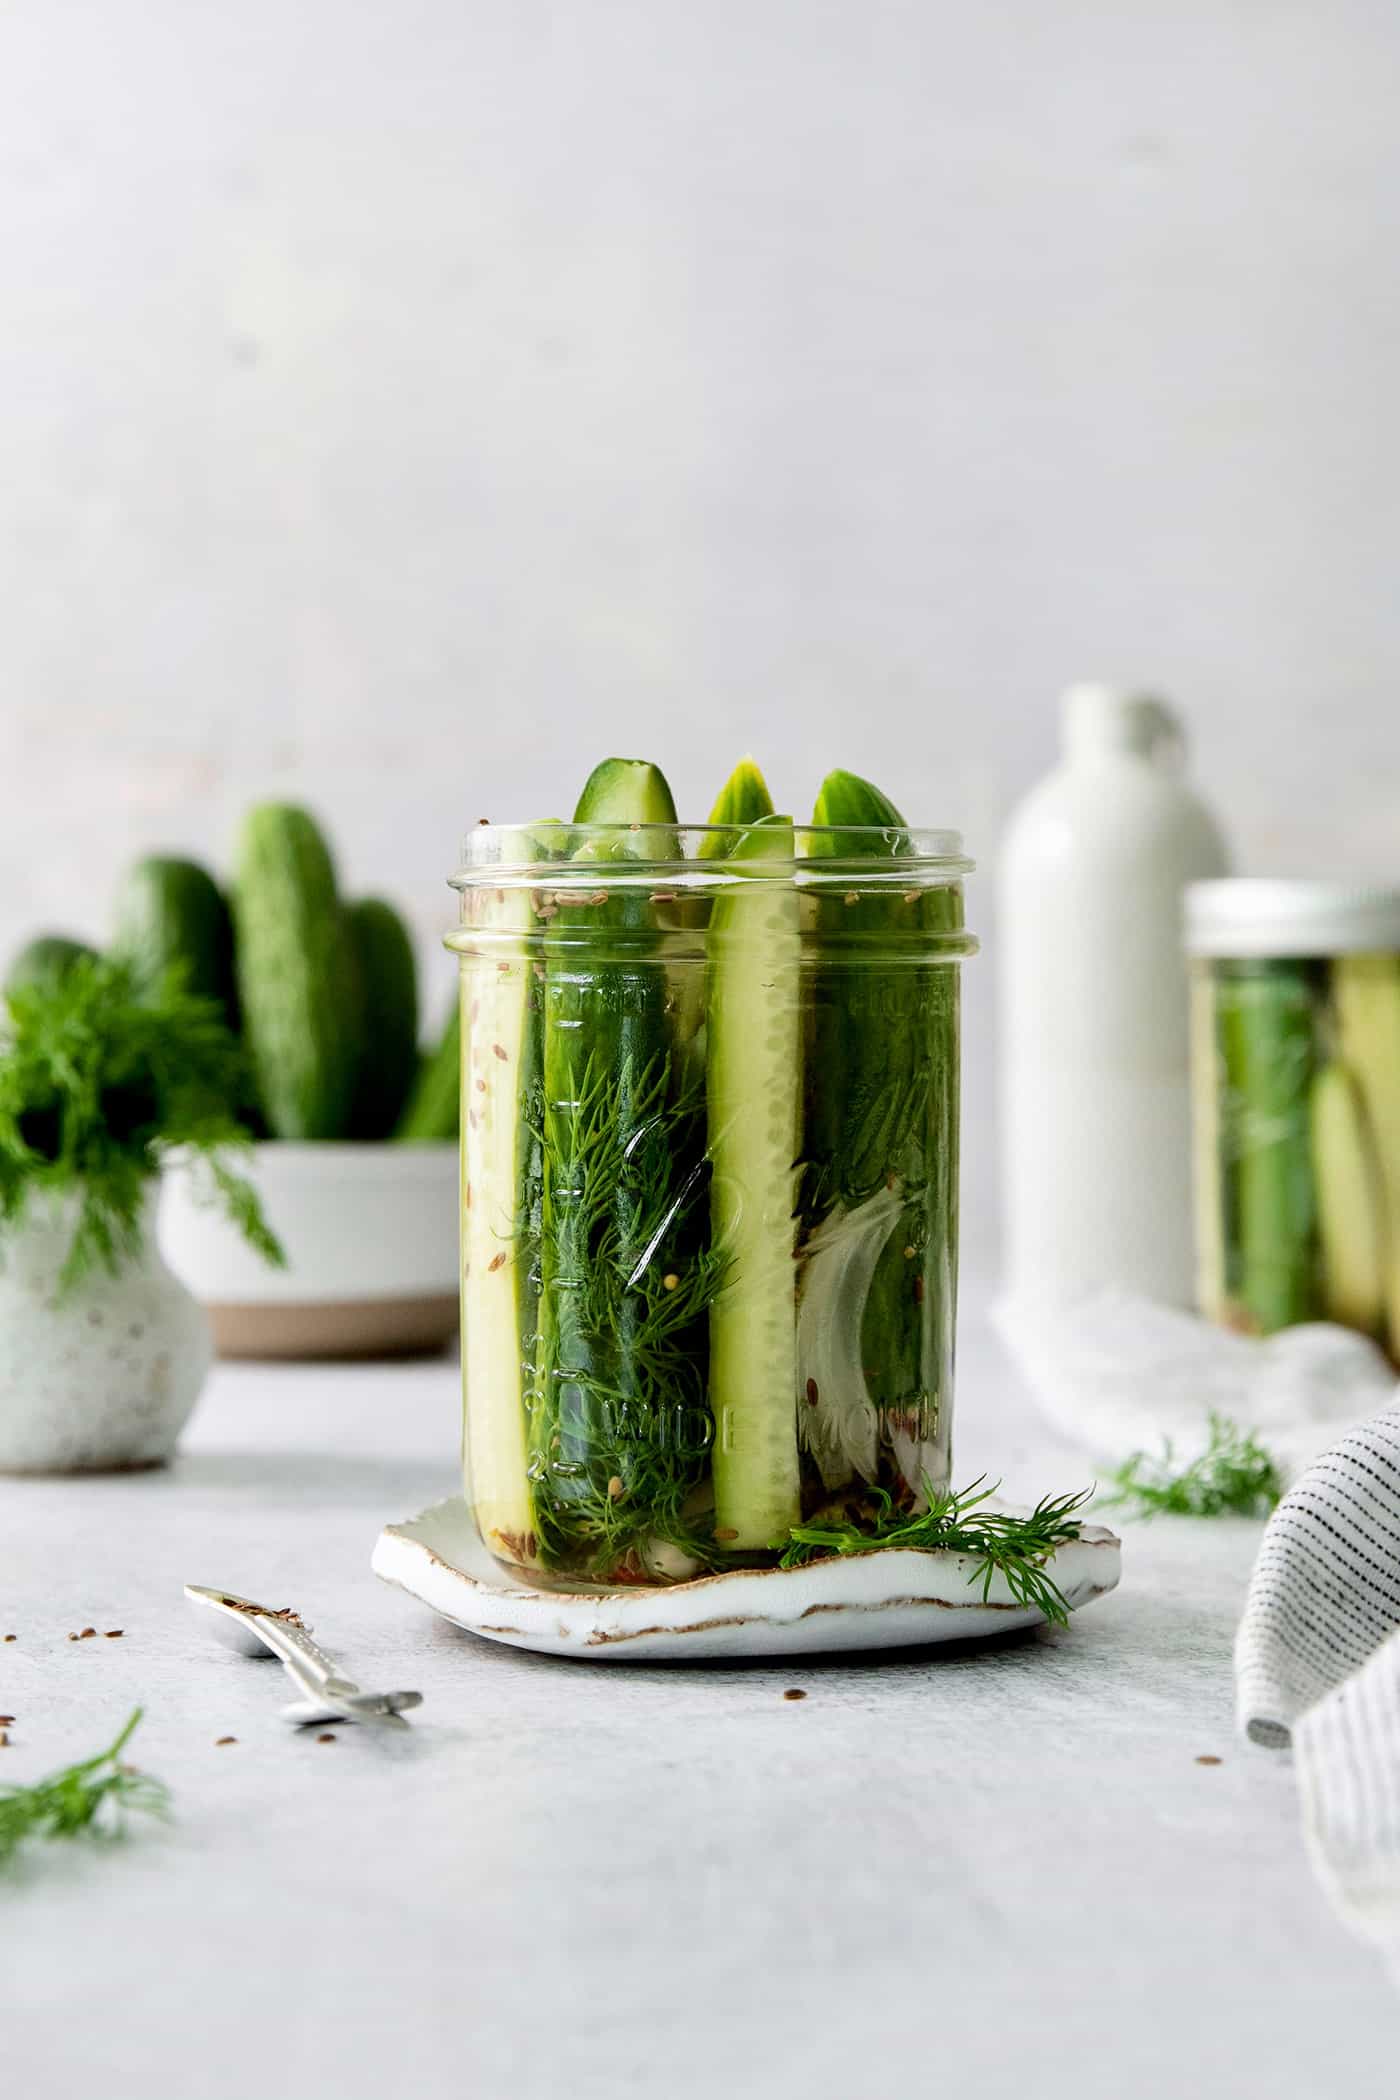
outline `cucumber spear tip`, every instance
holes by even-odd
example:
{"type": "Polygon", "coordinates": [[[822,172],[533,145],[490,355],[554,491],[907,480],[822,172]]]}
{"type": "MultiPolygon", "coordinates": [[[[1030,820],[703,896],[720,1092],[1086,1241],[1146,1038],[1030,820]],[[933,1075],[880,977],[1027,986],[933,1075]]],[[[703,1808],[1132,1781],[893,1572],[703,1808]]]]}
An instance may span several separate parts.
{"type": "Polygon", "coordinates": [[[678,818],[670,786],[660,768],[645,760],[611,758],[601,761],[591,772],[579,797],[574,814],[575,823],[659,825],[674,825],[678,818]]]}
{"type": "Polygon", "coordinates": [[[774,803],[763,774],[751,756],[746,755],[735,767],[721,789],[710,812],[708,823],[711,828],[702,840],[699,851],[702,858],[724,857],[729,851],[733,840],[722,831],[713,828],[751,825],[773,815],[774,803]]]}
{"type": "Polygon", "coordinates": [[[905,820],[894,804],[874,784],[851,772],[837,768],[827,774],[820,787],[814,807],[813,824],[820,827],[846,828],[905,828],[905,820]]]}

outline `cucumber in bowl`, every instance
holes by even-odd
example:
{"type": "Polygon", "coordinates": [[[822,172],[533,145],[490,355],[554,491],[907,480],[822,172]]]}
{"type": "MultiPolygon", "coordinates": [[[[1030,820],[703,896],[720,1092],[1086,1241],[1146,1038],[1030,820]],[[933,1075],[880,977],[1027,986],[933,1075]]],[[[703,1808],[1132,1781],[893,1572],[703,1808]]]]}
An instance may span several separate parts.
{"type": "Polygon", "coordinates": [[[317,823],[305,809],[268,803],[251,811],[245,819],[233,891],[239,1000],[262,1105],[273,1137],[305,1140],[343,1137],[349,1129],[362,1047],[364,988],[347,916],[340,901],[330,849],[317,823]]]}

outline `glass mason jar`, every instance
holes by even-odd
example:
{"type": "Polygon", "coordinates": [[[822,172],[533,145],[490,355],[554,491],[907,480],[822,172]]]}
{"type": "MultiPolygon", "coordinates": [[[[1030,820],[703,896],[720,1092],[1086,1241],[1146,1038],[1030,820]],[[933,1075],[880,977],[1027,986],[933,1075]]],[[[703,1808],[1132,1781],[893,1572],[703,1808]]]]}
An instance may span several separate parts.
{"type": "Polygon", "coordinates": [[[1192,960],[1193,1109],[1199,1306],[1208,1317],[1239,1331],[1264,1335],[1301,1322],[1333,1319],[1373,1337],[1400,1361],[1400,891],[1328,882],[1234,879],[1192,885],[1187,894],[1187,944],[1192,960]]]}
{"type": "Polygon", "coordinates": [[[764,832],[670,826],[478,827],[458,873],[462,1038],[462,1269],[465,1485],[481,1536],[499,1562],[545,1586],[663,1582],[772,1559],[804,1517],[834,1509],[858,1524],[892,1508],[913,1511],[948,1483],[956,1280],[960,963],[977,945],[963,929],[961,842],[955,833],[802,829],[773,823],[764,832]]]}

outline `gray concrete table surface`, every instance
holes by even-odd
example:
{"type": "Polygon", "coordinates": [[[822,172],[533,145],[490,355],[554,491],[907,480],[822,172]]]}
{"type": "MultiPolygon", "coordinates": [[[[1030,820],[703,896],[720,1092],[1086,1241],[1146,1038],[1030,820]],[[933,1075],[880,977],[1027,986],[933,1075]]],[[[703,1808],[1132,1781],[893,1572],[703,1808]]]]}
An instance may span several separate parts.
{"type": "MultiPolygon", "coordinates": [[[[174,1788],[175,1821],[111,1850],[41,1847],[0,1886],[0,2061],[6,2090],[34,2099],[259,2100],[259,2095],[418,2096],[810,2095],[975,2092],[979,2100],[1364,2095],[1388,2090],[1400,2063],[1400,2008],[1375,1961],[1332,1920],[1304,1859],[1288,1761],[1240,1746],[1232,1734],[1230,1644],[1259,1527],[1239,1522],[1126,1525],[1124,1587],[1072,1624],[994,1646],[764,1666],[592,1666],[496,1649],[450,1627],[368,1573],[377,1527],[452,1491],[457,1433],[456,1365],[218,1368],[174,1468],[129,1478],[0,1482],[0,1634],[0,1711],[15,1714],[0,1779],[23,1781],[99,1746],[138,1702],[147,1714],[132,1754],[174,1788]],[[189,1579],[298,1608],[362,1683],[416,1685],[427,1698],[408,1735],[392,1742],[343,1727],[327,1745],[282,1723],[283,1676],[215,1646],[180,1594],[189,1579]],[[68,1642],[89,1623],[123,1638],[68,1642]]],[[[1082,1484],[1083,1460],[1041,1428],[970,1292],[964,1308],[957,1479],[990,1468],[1022,1499],[1082,1484]]]]}

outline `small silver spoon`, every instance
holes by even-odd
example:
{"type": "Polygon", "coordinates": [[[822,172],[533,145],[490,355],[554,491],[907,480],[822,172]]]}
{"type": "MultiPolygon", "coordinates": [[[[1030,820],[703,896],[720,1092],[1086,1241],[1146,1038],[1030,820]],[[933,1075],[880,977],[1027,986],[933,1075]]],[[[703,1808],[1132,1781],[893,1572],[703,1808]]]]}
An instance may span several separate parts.
{"type": "Polygon", "coordinates": [[[301,1696],[283,1710],[283,1718],[297,1725],[343,1720],[396,1729],[406,1728],[401,1714],[422,1704],[422,1694],[414,1690],[367,1694],[344,1675],[311,1637],[311,1630],[291,1609],[273,1610],[216,1588],[185,1584],[185,1596],[193,1603],[212,1612],[215,1636],[242,1654],[260,1658],[270,1653],[281,1661],[301,1696]]]}

